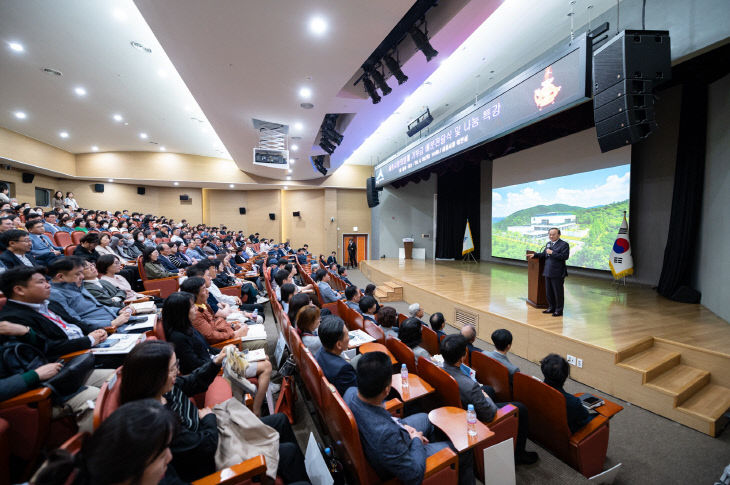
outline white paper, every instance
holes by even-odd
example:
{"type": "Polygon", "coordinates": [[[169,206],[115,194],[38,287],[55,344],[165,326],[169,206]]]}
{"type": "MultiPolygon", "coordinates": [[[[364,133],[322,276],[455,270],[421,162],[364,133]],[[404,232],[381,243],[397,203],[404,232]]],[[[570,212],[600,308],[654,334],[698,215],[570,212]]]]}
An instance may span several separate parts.
{"type": "Polygon", "coordinates": [[[257,349],[253,350],[250,350],[246,353],[245,357],[248,362],[255,362],[260,361],[266,359],[266,354],[264,349],[257,349]]]}
{"type": "Polygon", "coordinates": [[[283,352],[286,347],[286,342],[281,331],[279,334],[275,351],[275,362],[278,367],[282,365],[283,352]]]}
{"type": "Polygon", "coordinates": [[[310,432],[305,457],[305,465],[308,476],[312,485],[333,485],[334,481],[329,471],[313,433],[310,432]]]}
{"type": "Polygon", "coordinates": [[[357,347],[365,343],[371,342],[375,341],[375,338],[361,330],[355,330],[349,331],[350,340],[349,341],[349,347],[357,347]]]}
{"type": "Polygon", "coordinates": [[[141,339],[143,340],[144,334],[122,334],[116,333],[109,336],[105,341],[100,344],[103,347],[94,347],[90,349],[91,352],[97,354],[127,354],[141,339]]]}
{"type": "Polygon", "coordinates": [[[153,301],[148,301],[146,302],[136,303],[132,303],[130,306],[135,309],[137,315],[149,313],[156,313],[156,307],[153,301]]]}
{"type": "Polygon", "coordinates": [[[613,467],[601,473],[594,476],[589,479],[593,485],[609,485],[613,483],[617,477],[619,470],[623,463],[619,463],[613,467]]]}
{"type": "Polygon", "coordinates": [[[513,439],[510,438],[485,449],[483,458],[485,474],[484,485],[515,485],[516,483],[514,460],[514,450],[513,439]]]}
{"type": "Polygon", "coordinates": [[[255,340],[266,339],[267,337],[264,325],[249,325],[248,328],[247,335],[241,338],[241,341],[250,341],[255,340]]]}

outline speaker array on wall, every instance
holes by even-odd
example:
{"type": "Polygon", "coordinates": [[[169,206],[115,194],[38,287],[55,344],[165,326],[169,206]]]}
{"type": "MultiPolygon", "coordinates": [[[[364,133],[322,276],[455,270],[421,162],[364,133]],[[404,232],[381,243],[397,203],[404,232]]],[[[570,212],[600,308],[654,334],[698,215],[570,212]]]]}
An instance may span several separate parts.
{"type": "Polygon", "coordinates": [[[137,194],[140,195],[145,195],[146,191],[145,187],[137,187],[137,194]]]}
{"type": "Polygon", "coordinates": [[[104,184],[94,184],[94,192],[99,193],[103,193],[104,191],[104,184]]]}
{"type": "Polygon", "coordinates": [[[241,215],[245,215],[246,213],[246,208],[244,207],[240,207],[239,210],[239,214],[241,215]]]}
{"type": "Polygon", "coordinates": [[[31,173],[24,173],[26,172],[22,173],[22,182],[25,183],[32,183],[35,175],[31,173]]]}
{"type": "Polygon", "coordinates": [[[180,201],[188,201],[190,199],[189,195],[185,194],[181,194],[180,197],[180,201]]]}
{"type": "Polygon", "coordinates": [[[378,191],[383,189],[376,188],[376,182],[374,177],[368,177],[366,185],[366,192],[368,207],[373,208],[379,205],[379,196],[378,191]]]}
{"type": "Polygon", "coordinates": [[[271,220],[275,220],[276,216],[275,218],[275,213],[269,213],[269,219],[271,220]]]}
{"type": "Polygon", "coordinates": [[[301,211],[295,211],[291,214],[293,214],[293,217],[301,217],[300,212],[301,211]]]}

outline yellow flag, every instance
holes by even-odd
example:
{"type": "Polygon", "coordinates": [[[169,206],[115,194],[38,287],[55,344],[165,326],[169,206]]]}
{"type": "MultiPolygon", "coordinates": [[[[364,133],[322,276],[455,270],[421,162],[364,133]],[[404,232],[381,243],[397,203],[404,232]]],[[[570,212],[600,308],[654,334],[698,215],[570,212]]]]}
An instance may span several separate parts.
{"type": "Polygon", "coordinates": [[[465,230],[463,241],[462,255],[469,253],[474,251],[474,246],[470,229],[469,221],[467,219],[465,230]]]}

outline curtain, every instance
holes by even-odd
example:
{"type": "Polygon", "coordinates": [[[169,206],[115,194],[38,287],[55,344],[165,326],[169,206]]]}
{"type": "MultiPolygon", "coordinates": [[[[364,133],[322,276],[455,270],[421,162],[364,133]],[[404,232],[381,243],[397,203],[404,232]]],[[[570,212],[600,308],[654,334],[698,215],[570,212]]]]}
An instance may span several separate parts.
{"type": "Polygon", "coordinates": [[[467,218],[469,221],[474,247],[474,257],[478,260],[480,256],[480,179],[481,162],[470,162],[455,161],[448,163],[449,169],[438,175],[437,190],[436,258],[462,258],[462,246],[467,218]]]}
{"type": "Polygon", "coordinates": [[[700,226],[704,181],[706,144],[708,87],[706,81],[696,80],[683,84],[673,196],[668,235],[662,269],[657,289],[661,295],[674,300],[691,303],[699,303],[700,293],[692,288],[694,271],[697,259],[697,236],[700,226]]]}

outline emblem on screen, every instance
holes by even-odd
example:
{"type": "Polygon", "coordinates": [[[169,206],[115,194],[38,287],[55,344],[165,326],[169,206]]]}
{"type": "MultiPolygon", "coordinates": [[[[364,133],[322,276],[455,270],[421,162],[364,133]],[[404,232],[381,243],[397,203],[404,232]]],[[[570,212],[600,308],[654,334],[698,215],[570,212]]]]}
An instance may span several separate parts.
{"type": "Polygon", "coordinates": [[[541,87],[534,91],[534,100],[537,106],[540,110],[545,107],[555,102],[555,100],[561,89],[561,86],[555,86],[551,67],[547,67],[545,71],[543,80],[541,83],[541,87]]]}

